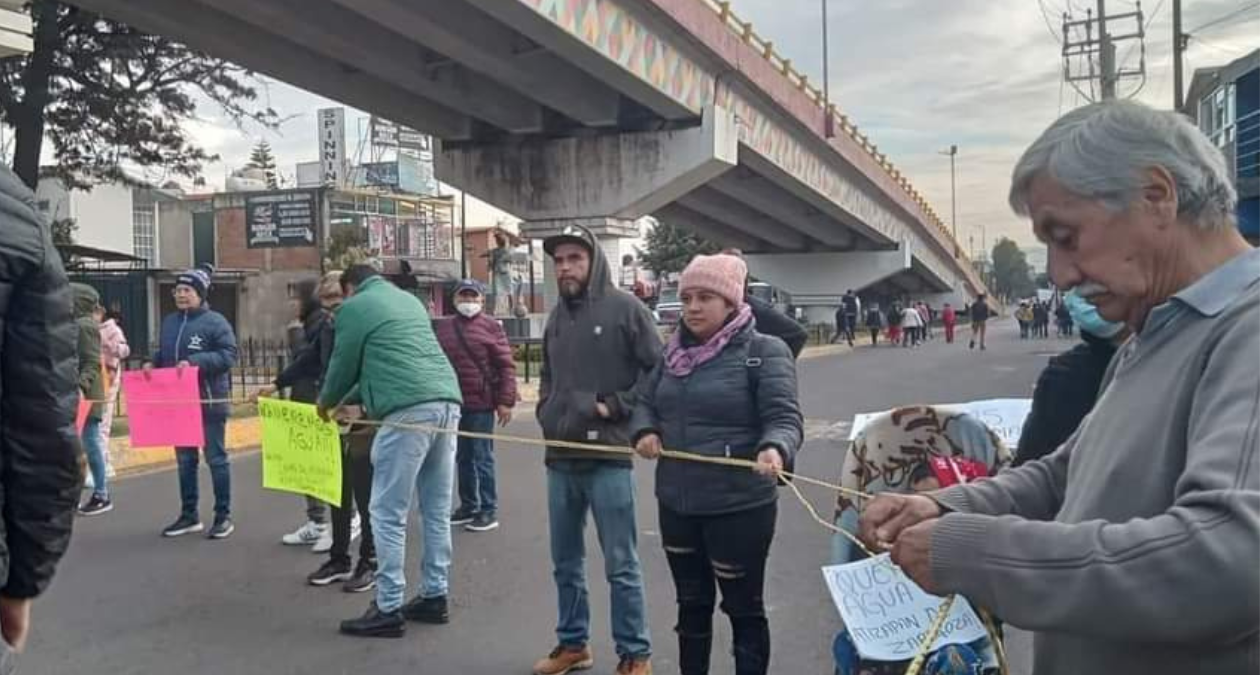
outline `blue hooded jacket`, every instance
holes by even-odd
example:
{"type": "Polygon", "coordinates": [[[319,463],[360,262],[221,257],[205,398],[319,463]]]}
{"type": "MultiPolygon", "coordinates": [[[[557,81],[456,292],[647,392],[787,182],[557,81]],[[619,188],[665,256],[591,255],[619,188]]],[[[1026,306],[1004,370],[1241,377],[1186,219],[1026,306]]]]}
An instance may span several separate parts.
{"type": "MultiPolygon", "coordinates": [[[[210,309],[208,303],[203,303],[200,308],[172,313],[164,318],[161,326],[159,348],[152,358],[155,367],[173,367],[184,360],[199,368],[199,388],[202,399],[227,399],[230,395],[230,370],[237,362],[237,348],[235,335],[228,321],[220,314],[210,309]]],[[[225,419],[230,411],[230,403],[221,402],[203,405],[203,414],[208,418],[225,419]]]]}

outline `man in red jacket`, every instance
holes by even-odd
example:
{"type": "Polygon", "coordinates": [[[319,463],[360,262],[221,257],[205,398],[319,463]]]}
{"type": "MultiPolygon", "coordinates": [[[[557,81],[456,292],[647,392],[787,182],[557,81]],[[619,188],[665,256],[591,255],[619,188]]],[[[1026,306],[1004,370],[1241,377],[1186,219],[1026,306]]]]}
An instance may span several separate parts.
{"type": "MultiPolygon", "coordinates": [[[[474,280],[462,280],[456,288],[454,297],[457,316],[436,322],[437,337],[458,376],[464,400],[460,421],[460,431],[487,434],[493,432],[496,415],[500,426],[510,423],[517,396],[514,362],[511,349],[503,328],[499,322],[483,313],[484,291],[481,284],[474,280]]],[[[451,516],[451,525],[464,525],[468,531],[483,532],[498,528],[493,446],[491,439],[459,437],[456,457],[460,505],[451,516]]]]}

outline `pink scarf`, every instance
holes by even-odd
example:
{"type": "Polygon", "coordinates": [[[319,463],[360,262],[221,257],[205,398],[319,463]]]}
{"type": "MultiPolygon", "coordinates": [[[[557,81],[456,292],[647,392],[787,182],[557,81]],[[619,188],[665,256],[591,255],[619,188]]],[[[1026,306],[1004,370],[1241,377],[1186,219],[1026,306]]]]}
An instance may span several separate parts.
{"type": "Polygon", "coordinates": [[[665,349],[665,363],[669,373],[677,377],[686,377],[701,365],[711,360],[721,353],[730,340],[745,327],[754,322],[750,305],[743,303],[737,311],[733,319],[729,321],[718,331],[702,344],[687,346],[682,345],[682,334],[685,328],[681,327],[674,333],[665,349]]]}

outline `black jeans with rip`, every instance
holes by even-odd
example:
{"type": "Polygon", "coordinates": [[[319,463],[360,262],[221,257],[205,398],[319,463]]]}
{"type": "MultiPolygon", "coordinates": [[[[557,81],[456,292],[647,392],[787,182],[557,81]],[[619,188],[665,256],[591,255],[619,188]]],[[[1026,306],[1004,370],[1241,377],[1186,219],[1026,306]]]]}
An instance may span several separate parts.
{"type": "Polygon", "coordinates": [[[736,675],[764,675],[768,672],[770,656],[770,636],[763,598],[766,562],[774,533],[777,505],[771,503],[753,509],[713,516],[690,516],[677,513],[662,505],[659,511],[661,536],[675,585],[678,605],[679,664],[681,675],[708,675],[717,587],[722,591],[721,609],[731,621],[736,675]]]}

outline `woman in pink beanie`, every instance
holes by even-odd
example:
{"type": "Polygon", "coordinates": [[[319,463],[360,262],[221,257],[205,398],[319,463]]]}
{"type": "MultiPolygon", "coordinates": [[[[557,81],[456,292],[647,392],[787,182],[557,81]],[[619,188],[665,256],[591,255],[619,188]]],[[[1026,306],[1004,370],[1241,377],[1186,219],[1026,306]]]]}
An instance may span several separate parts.
{"type": "Polygon", "coordinates": [[[776,473],[790,464],[803,439],[803,423],[798,401],[794,357],[781,339],[759,333],[743,293],[747,272],[744,260],[732,255],[697,256],[682,273],[679,288],[684,311],[681,323],[639,394],[630,425],[637,453],[648,460],[660,458],[662,446],[706,456],[739,458],[757,462],[758,471],[663,458],[656,467],[656,483],[661,535],[678,597],[679,668],[682,675],[708,675],[717,587],[722,591],[721,609],[730,617],[736,675],[766,675],[770,666],[770,636],[763,597],[766,561],[775,530],[777,490],[776,473]]]}

